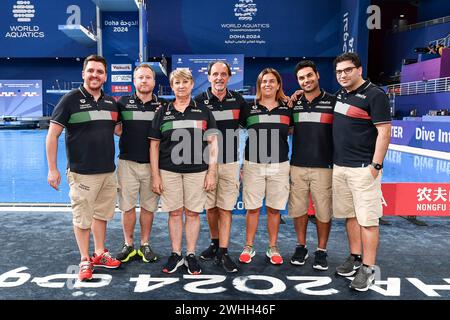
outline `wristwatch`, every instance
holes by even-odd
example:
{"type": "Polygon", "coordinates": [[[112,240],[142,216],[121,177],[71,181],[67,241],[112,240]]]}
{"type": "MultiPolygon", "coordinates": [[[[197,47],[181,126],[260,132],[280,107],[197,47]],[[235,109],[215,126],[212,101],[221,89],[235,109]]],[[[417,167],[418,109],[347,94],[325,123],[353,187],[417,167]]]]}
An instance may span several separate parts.
{"type": "Polygon", "coordinates": [[[381,170],[383,167],[383,165],[378,163],[372,162],[371,165],[374,169],[379,170],[381,170]]]}

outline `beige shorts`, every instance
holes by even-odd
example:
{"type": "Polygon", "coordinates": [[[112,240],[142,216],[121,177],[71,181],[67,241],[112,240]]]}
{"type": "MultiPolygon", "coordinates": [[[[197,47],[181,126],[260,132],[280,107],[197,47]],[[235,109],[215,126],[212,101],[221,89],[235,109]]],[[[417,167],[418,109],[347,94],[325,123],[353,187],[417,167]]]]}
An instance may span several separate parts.
{"type": "Polygon", "coordinates": [[[70,196],[73,215],[73,224],[82,229],[87,229],[91,228],[93,218],[100,220],[107,221],[113,218],[115,210],[118,184],[117,186],[116,176],[114,172],[102,174],[97,174],[87,175],[74,173],[67,169],[67,179],[70,187],[69,198],[70,196]]]}
{"type": "Polygon", "coordinates": [[[183,207],[191,211],[200,213],[204,210],[207,198],[207,193],[204,188],[204,183],[207,171],[195,173],[177,173],[164,170],[160,170],[163,187],[163,191],[161,197],[162,211],[169,212],[183,207]]]}
{"type": "Polygon", "coordinates": [[[292,166],[290,168],[290,189],[288,215],[294,218],[307,214],[310,202],[310,194],[313,201],[316,218],[321,222],[326,223],[330,222],[332,215],[332,169],[324,168],[315,168],[292,166]]]}
{"type": "Polygon", "coordinates": [[[120,210],[124,211],[128,211],[136,207],[137,201],[139,195],[139,201],[141,208],[151,212],[157,211],[159,196],[151,191],[151,178],[150,163],[139,163],[127,160],[119,159],[117,170],[117,175],[119,187],[118,197],[120,210]]]}
{"type": "Polygon", "coordinates": [[[379,220],[382,216],[382,203],[381,180],[382,171],[374,180],[369,167],[352,168],[348,167],[341,167],[334,164],[333,173],[333,213],[335,218],[352,218],[356,217],[360,226],[379,226],[379,220]]]}
{"type": "Polygon", "coordinates": [[[205,208],[210,209],[216,207],[220,208],[224,210],[233,210],[239,195],[239,182],[240,166],[238,162],[232,162],[234,163],[218,164],[216,180],[217,182],[215,190],[207,192],[207,200],[205,208]]]}
{"type": "Polygon", "coordinates": [[[262,208],[264,197],[266,201],[266,206],[278,210],[285,210],[289,195],[289,176],[290,166],[288,161],[280,163],[268,164],[262,164],[245,161],[243,168],[243,199],[245,207],[248,210],[262,208]]]}

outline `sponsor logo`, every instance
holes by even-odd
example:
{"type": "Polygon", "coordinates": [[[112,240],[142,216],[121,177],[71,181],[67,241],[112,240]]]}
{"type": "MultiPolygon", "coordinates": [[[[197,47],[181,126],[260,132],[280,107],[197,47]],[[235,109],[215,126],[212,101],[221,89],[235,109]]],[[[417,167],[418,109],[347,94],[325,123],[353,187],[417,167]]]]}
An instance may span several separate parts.
{"type": "Polygon", "coordinates": [[[132,75],[126,74],[120,74],[116,75],[111,75],[111,82],[132,82],[132,75]]]}
{"type": "Polygon", "coordinates": [[[199,109],[193,109],[190,111],[200,113],[203,111],[199,109]]]}
{"type": "Polygon", "coordinates": [[[252,108],[254,110],[258,109],[257,108],[257,105],[253,105],[252,108]]]}
{"type": "Polygon", "coordinates": [[[18,22],[31,22],[31,19],[34,18],[35,14],[35,8],[33,4],[31,4],[31,1],[24,1],[18,0],[14,6],[13,4],[13,8],[12,12],[14,17],[17,21],[18,22]]]}
{"type": "Polygon", "coordinates": [[[132,89],[131,85],[112,85],[112,92],[115,93],[119,93],[121,92],[128,93],[132,91],[132,89]]]}
{"type": "Polygon", "coordinates": [[[171,111],[168,111],[164,114],[169,115],[171,114],[171,111]]]}
{"type": "Polygon", "coordinates": [[[124,107],[126,108],[130,109],[128,108],[137,109],[138,108],[137,105],[133,104],[128,104],[124,107]]]}
{"type": "Polygon", "coordinates": [[[108,104],[114,104],[114,102],[109,100],[105,100],[104,102],[108,104]]]}
{"type": "Polygon", "coordinates": [[[81,109],[85,109],[93,107],[89,104],[82,104],[78,107],[81,109]]]}
{"type": "Polygon", "coordinates": [[[366,96],[358,93],[354,96],[364,99],[366,99],[366,96]]]}
{"type": "Polygon", "coordinates": [[[234,9],[234,15],[241,21],[252,21],[258,10],[257,11],[256,3],[253,3],[253,0],[240,0],[235,4],[234,9]]]}
{"type": "Polygon", "coordinates": [[[9,30],[5,34],[5,38],[44,38],[46,34],[42,31],[40,31],[40,27],[36,25],[25,25],[22,23],[30,23],[35,16],[36,11],[34,6],[31,1],[27,1],[17,0],[13,6],[11,12],[14,18],[18,22],[22,24],[18,25],[10,25],[9,30]]]}
{"type": "Polygon", "coordinates": [[[228,98],[230,99],[225,99],[225,101],[230,102],[236,101],[236,98],[228,98]]]}
{"type": "Polygon", "coordinates": [[[209,100],[204,100],[204,104],[207,104],[205,105],[209,104],[209,100]]]}
{"type": "Polygon", "coordinates": [[[85,102],[86,104],[86,100],[84,99],[80,99],[80,101],[79,99],[80,103],[84,104],[85,102]]]}
{"type": "Polygon", "coordinates": [[[125,71],[132,71],[132,67],[131,64],[112,64],[111,66],[111,70],[112,72],[125,71]]]}

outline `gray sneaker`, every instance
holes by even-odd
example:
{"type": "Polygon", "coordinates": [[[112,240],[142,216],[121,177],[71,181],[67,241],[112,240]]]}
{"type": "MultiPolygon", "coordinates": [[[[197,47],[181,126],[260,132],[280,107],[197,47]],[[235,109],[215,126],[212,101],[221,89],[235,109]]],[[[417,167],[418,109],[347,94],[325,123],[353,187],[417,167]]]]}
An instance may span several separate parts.
{"type": "Polygon", "coordinates": [[[345,261],[344,263],[336,268],[336,272],[338,275],[346,277],[354,275],[359,268],[361,267],[362,263],[361,261],[356,261],[354,256],[350,255],[345,261]]]}
{"type": "Polygon", "coordinates": [[[357,272],[355,277],[351,283],[349,288],[359,291],[367,291],[371,285],[375,283],[375,272],[370,267],[362,266],[357,272]]]}

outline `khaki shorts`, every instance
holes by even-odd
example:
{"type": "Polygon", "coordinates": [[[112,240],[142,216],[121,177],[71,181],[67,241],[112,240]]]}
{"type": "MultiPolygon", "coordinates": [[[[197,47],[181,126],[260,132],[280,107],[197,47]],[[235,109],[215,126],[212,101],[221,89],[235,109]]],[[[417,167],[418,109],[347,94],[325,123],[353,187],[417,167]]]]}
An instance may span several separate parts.
{"type": "Polygon", "coordinates": [[[294,218],[307,214],[310,202],[310,193],[312,198],[315,210],[315,217],[321,222],[326,223],[330,222],[332,215],[332,169],[324,168],[315,168],[291,166],[290,171],[291,188],[290,189],[288,215],[294,218]]]}
{"type": "Polygon", "coordinates": [[[243,199],[245,207],[248,210],[257,209],[262,207],[264,197],[266,201],[266,206],[278,210],[285,210],[289,195],[289,174],[290,166],[288,161],[282,163],[266,164],[262,164],[245,161],[243,168],[243,199]]]}
{"type": "Polygon", "coordinates": [[[335,218],[352,218],[356,217],[359,225],[367,227],[379,225],[379,220],[382,216],[382,204],[381,177],[382,171],[374,180],[369,167],[365,167],[353,168],[334,165],[333,172],[333,213],[335,218]]]}
{"type": "Polygon", "coordinates": [[[216,207],[220,208],[224,210],[233,210],[239,195],[239,182],[240,166],[238,162],[232,162],[234,163],[218,164],[216,180],[217,182],[215,190],[207,192],[207,200],[205,208],[210,209],[216,207]]]}
{"type": "Polygon", "coordinates": [[[139,163],[127,160],[119,159],[117,170],[117,174],[119,189],[118,197],[120,210],[124,211],[128,211],[136,207],[138,196],[139,194],[139,201],[141,208],[151,212],[157,211],[159,196],[152,192],[150,164],[148,163],[139,163]]]}
{"type": "Polygon", "coordinates": [[[170,212],[183,207],[193,212],[199,213],[203,211],[207,200],[207,193],[204,188],[204,182],[207,171],[195,173],[177,173],[164,170],[160,170],[163,187],[163,191],[161,197],[162,211],[170,212]]]}
{"type": "Polygon", "coordinates": [[[70,196],[73,215],[73,224],[77,227],[83,229],[91,229],[92,219],[107,221],[113,218],[115,210],[117,195],[117,185],[116,176],[114,172],[102,174],[97,174],[87,175],[74,173],[67,169],[67,179],[70,187],[69,198],[70,196]]]}

